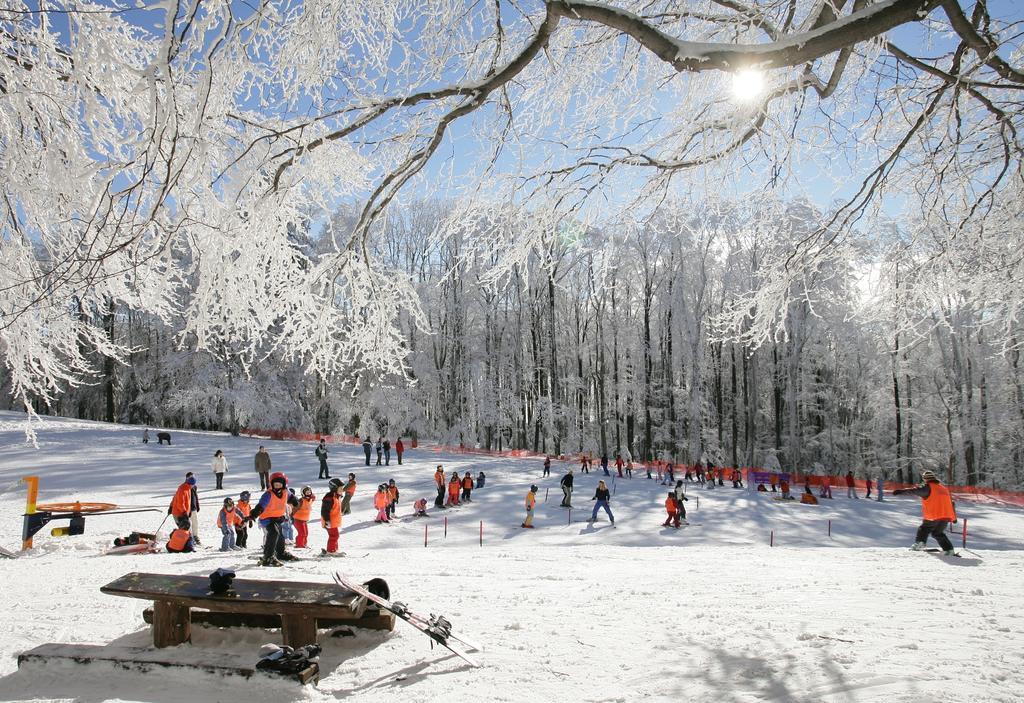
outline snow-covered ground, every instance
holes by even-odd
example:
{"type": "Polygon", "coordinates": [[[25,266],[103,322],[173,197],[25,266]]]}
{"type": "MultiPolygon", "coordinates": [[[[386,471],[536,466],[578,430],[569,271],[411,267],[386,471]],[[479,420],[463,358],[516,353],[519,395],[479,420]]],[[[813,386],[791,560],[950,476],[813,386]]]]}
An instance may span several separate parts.
{"type": "MultiPolygon", "coordinates": [[[[614,484],[615,529],[605,521],[588,524],[589,511],[559,509],[558,480],[568,465],[555,462],[551,478],[541,478],[540,461],[448,454],[424,447],[407,452],[404,466],[365,467],[358,446],[331,446],[331,475],[357,472],[360,487],[342,531],[341,549],[363,558],[301,561],[280,569],[261,568],[243,554],[222,554],[213,521],[222,496],[259,488],[252,459],[261,440],[174,430],[172,447],[141,443],[141,428],[44,417],[36,449],[25,443],[21,415],[0,412],[0,489],[31,473],[41,477],[40,502],[83,500],[164,509],[188,469],[200,477],[205,550],[190,555],[103,556],[114,537],[135,530],[152,531],[163,517],[159,512],[87,518],[85,536],[53,539],[45,527],[31,552],[16,560],[1,560],[7,636],[0,638],[0,700],[131,700],[157,703],[219,701],[363,700],[548,701],[1021,701],[1024,679],[1024,510],[967,503],[957,506],[969,525],[969,548],[960,559],[908,552],[920,512],[918,499],[848,500],[840,494],[818,507],[776,502],[768,495],[726,488],[690,491],[690,528],[663,529],[665,488],[639,474],[614,484]],[[377,575],[389,581],[393,596],[422,611],[445,613],[461,631],[487,645],[473,670],[401,621],[393,633],[361,632],[354,638],[323,638],[322,679],[318,688],[277,681],[164,672],[141,675],[98,665],[25,666],[17,670],[16,654],[45,642],[147,645],[151,640],[141,614],[147,602],[102,595],[99,587],[130,571],[206,574],[223,565],[243,578],[290,578],[328,582],[336,568],[361,581],[377,575]],[[409,517],[413,499],[434,496],[432,473],[437,462],[447,469],[487,473],[487,487],[474,493],[472,504],[422,520],[409,517]],[[372,488],[393,477],[403,493],[396,524],[373,524],[372,488]],[[541,487],[535,531],[521,530],[523,497],[533,481],[541,487]],[[221,448],[231,464],[223,492],[214,491],[209,459],[221,448]]],[[[224,651],[254,660],[259,645],[280,640],[277,632],[196,627],[182,658],[206,651],[224,651]]],[[[275,470],[285,470],[295,488],[309,483],[322,496],[313,444],[265,441],[275,470]]],[[[0,496],[0,546],[18,549],[25,490],[16,485],[0,496]]],[[[577,477],[576,506],[588,508],[601,470],[577,477]]],[[[311,525],[313,552],[325,545],[325,532],[311,525]]]]}

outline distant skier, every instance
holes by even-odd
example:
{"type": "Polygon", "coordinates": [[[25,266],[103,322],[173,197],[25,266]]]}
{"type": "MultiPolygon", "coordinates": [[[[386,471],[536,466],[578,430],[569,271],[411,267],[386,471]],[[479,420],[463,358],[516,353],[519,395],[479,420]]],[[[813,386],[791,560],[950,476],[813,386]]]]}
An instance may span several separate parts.
{"type": "Polygon", "coordinates": [[[564,475],[560,482],[560,486],[563,492],[563,498],[561,503],[561,507],[571,508],[571,498],[573,490],[574,477],[573,470],[570,468],[565,476],[564,475]]]}
{"type": "Polygon", "coordinates": [[[610,492],[603,480],[599,480],[595,495],[592,500],[596,501],[590,522],[596,521],[599,508],[603,508],[607,514],[612,525],[614,525],[615,520],[609,506],[610,498],[610,492]]]}
{"type": "Polygon", "coordinates": [[[893,490],[893,495],[915,495],[922,499],[923,520],[917,531],[915,542],[911,548],[916,551],[925,549],[927,538],[931,534],[947,556],[954,554],[954,549],[945,532],[949,524],[956,520],[953,502],[948,488],[942,484],[932,471],[927,470],[922,473],[923,484],[914,488],[893,490]]]}
{"type": "Polygon", "coordinates": [[[347,515],[351,513],[350,503],[357,487],[356,475],[353,473],[349,473],[343,488],[343,496],[341,504],[341,511],[343,515],[347,515]]]}
{"type": "Polygon", "coordinates": [[[469,471],[466,471],[462,479],[462,500],[466,502],[472,502],[471,497],[472,491],[474,487],[474,481],[469,471]]]}
{"type": "Polygon", "coordinates": [[[385,460],[385,465],[390,465],[391,451],[391,445],[390,440],[385,438],[382,443],[385,460]]]}
{"type": "Polygon", "coordinates": [[[436,508],[441,508],[445,507],[445,495],[446,487],[445,474],[442,465],[437,465],[434,476],[437,493],[434,504],[436,508]]]}
{"type": "Polygon", "coordinates": [[[319,468],[318,479],[330,479],[329,469],[327,461],[328,455],[328,449],[324,439],[320,439],[319,443],[315,450],[315,454],[319,461],[319,468]]]}
{"type": "Polygon", "coordinates": [[[852,470],[849,470],[845,477],[845,481],[847,488],[847,497],[850,498],[859,499],[855,489],[855,481],[854,476],[852,470]]]}
{"type": "Polygon", "coordinates": [[[260,486],[261,490],[267,490],[270,486],[269,479],[271,468],[271,460],[269,455],[266,451],[264,446],[260,445],[258,451],[255,456],[254,463],[255,470],[258,474],[260,479],[260,486]]]}
{"type": "Polygon", "coordinates": [[[387,516],[391,518],[396,516],[397,505],[400,495],[399,490],[394,479],[390,479],[387,488],[388,499],[387,516]]]}
{"type": "Polygon", "coordinates": [[[288,477],[280,471],[270,475],[269,487],[264,493],[256,507],[251,511],[248,521],[250,527],[257,518],[265,531],[265,538],[263,548],[263,556],[259,563],[262,566],[281,566],[284,561],[296,560],[295,556],[285,551],[282,527],[287,519],[288,506],[297,507],[299,500],[287,490],[288,477]]]}
{"type": "Polygon", "coordinates": [[[221,450],[218,449],[215,453],[211,466],[212,471],[215,475],[216,483],[216,489],[221,490],[223,489],[223,477],[228,469],[228,463],[221,450]]]}
{"type": "Polygon", "coordinates": [[[819,493],[819,498],[826,498],[831,499],[833,498],[831,488],[831,477],[825,474],[822,479],[821,489],[819,493]]]}
{"type": "Polygon", "coordinates": [[[615,464],[616,468],[618,477],[623,477],[623,473],[624,463],[621,454],[616,453],[616,458],[615,464]]]}
{"type": "Polygon", "coordinates": [[[870,500],[872,491],[872,480],[870,476],[866,480],[866,494],[865,498],[870,500]]]}
{"type": "Polygon", "coordinates": [[[460,498],[461,480],[457,472],[453,472],[448,484],[448,493],[447,506],[460,506],[460,498]]]}
{"type": "Polygon", "coordinates": [[[383,447],[382,438],[378,438],[375,446],[376,452],[376,465],[379,466],[384,465],[382,464],[383,452],[383,447]]]}
{"type": "Polygon", "coordinates": [[[535,528],[532,523],[536,504],[536,495],[539,488],[535,485],[531,485],[530,489],[525,499],[526,518],[520,527],[531,529],[535,528]]]}
{"type": "Polygon", "coordinates": [[[149,440],[149,431],[147,427],[146,429],[144,429],[142,441],[144,444],[148,444],[149,440]]]}
{"type": "Polygon", "coordinates": [[[610,476],[609,467],[609,459],[606,453],[602,453],[601,457],[600,462],[603,472],[605,476],[610,476]]]}
{"type": "Polygon", "coordinates": [[[395,449],[397,461],[397,465],[402,465],[402,458],[405,448],[400,436],[395,443],[395,449]]]}
{"type": "Polygon", "coordinates": [[[369,436],[366,436],[362,443],[362,447],[364,452],[365,458],[365,465],[370,466],[372,448],[372,444],[369,436]]]}
{"type": "Polygon", "coordinates": [[[343,488],[341,480],[333,477],[328,484],[328,491],[322,500],[320,513],[321,519],[321,525],[328,535],[326,548],[320,553],[324,555],[336,553],[338,549],[339,532],[341,527],[344,502],[340,495],[343,488]]]}
{"type": "Polygon", "coordinates": [[[542,476],[550,476],[551,461],[551,457],[546,455],[544,460],[542,476]]]}
{"type": "Polygon", "coordinates": [[[685,488],[682,480],[677,480],[673,493],[674,493],[676,504],[676,508],[679,520],[684,524],[688,524],[686,521],[686,510],[683,503],[689,501],[685,494],[685,488]]]}
{"type": "Polygon", "coordinates": [[[480,471],[476,480],[476,489],[482,489],[484,486],[486,478],[484,472],[480,471]]]}

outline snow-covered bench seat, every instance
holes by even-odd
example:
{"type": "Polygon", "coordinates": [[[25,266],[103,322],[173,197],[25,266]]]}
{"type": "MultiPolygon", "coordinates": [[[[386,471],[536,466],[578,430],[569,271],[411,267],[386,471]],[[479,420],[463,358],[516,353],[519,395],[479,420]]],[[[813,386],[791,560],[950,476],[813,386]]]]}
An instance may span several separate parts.
{"type": "Polygon", "coordinates": [[[234,579],[231,591],[221,594],[212,594],[208,576],[156,574],[132,572],[100,588],[103,593],[154,601],[152,628],[154,645],[159,648],[177,645],[189,641],[191,634],[191,609],[196,608],[214,612],[231,613],[241,616],[239,624],[245,624],[244,615],[279,617],[284,644],[295,647],[316,643],[317,620],[348,621],[354,624],[362,618],[367,608],[367,599],[331,583],[234,579]]]}

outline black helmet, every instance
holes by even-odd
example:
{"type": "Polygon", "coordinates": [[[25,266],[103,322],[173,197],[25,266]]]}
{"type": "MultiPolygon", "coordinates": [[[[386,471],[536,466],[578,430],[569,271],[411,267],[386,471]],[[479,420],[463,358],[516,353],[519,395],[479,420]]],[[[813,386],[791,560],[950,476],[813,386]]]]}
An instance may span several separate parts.
{"type": "Polygon", "coordinates": [[[239,496],[239,499],[245,501],[249,500],[250,496],[250,492],[248,491],[242,491],[239,496]]]}
{"type": "Polygon", "coordinates": [[[530,491],[535,493],[539,491],[539,489],[537,485],[531,485],[530,490],[530,491]]]}
{"type": "Polygon", "coordinates": [[[338,478],[333,478],[328,482],[328,487],[330,491],[334,491],[343,486],[343,482],[338,478]]]}

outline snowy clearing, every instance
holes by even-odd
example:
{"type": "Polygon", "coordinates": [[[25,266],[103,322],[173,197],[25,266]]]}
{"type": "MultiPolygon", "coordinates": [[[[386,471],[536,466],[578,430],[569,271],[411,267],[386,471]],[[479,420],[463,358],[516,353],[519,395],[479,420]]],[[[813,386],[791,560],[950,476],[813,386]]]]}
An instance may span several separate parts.
{"type": "MultiPolygon", "coordinates": [[[[960,559],[908,552],[920,514],[918,499],[848,500],[840,495],[818,507],[772,501],[771,494],[689,487],[688,517],[694,525],[677,530],[662,528],[665,489],[637,471],[633,480],[617,480],[612,504],[617,524],[586,522],[600,470],[576,478],[575,511],[559,508],[558,481],[568,465],[555,462],[551,477],[542,479],[540,461],[444,454],[425,446],[408,452],[403,466],[365,467],[358,446],[330,446],[332,476],[357,473],[360,484],[342,531],[341,549],[366,558],[301,561],[281,569],[263,569],[244,554],[222,554],[213,521],[222,496],[259,488],[251,460],[261,440],[190,431],[172,431],[173,446],[142,445],[141,428],[43,417],[37,450],[26,444],[19,414],[1,413],[0,487],[32,473],[40,476],[40,501],[110,501],[125,507],[165,507],[187,469],[199,476],[205,549],[190,555],[103,556],[100,552],[131,529],[152,531],[163,516],[158,512],[87,518],[85,535],[58,539],[45,527],[27,556],[0,562],[10,605],[8,635],[0,645],[0,700],[128,700],[161,703],[208,701],[376,699],[386,694],[406,701],[463,700],[637,701],[642,700],[783,701],[1019,701],[1024,685],[1024,510],[971,503],[957,505],[970,525],[968,549],[960,559]],[[480,670],[470,668],[400,621],[393,633],[360,631],[355,638],[319,637],[324,648],[320,686],[207,675],[154,673],[144,676],[104,666],[17,666],[16,654],[45,642],[147,645],[152,641],[141,614],[147,602],[102,595],[99,587],[129,571],[206,574],[221,566],[233,568],[241,578],[290,578],[328,582],[336,568],[361,581],[377,575],[389,581],[393,597],[423,612],[445,613],[465,635],[484,643],[480,670]],[[411,519],[412,500],[433,497],[432,471],[439,461],[448,470],[486,472],[488,481],[467,506],[411,519]],[[374,525],[370,489],[394,477],[402,493],[396,524],[374,525]],[[535,531],[521,530],[522,501],[531,482],[540,487],[535,531]],[[230,464],[223,492],[214,491],[209,464],[215,449],[223,449],[230,464]]],[[[281,641],[277,631],[193,627],[193,644],[180,647],[182,659],[217,650],[254,661],[260,644],[281,641]]],[[[285,470],[296,489],[307,483],[323,495],[312,444],[265,441],[275,470],[285,470]]],[[[18,549],[25,490],[17,485],[2,495],[0,546],[18,549]]],[[[325,545],[325,532],[311,523],[311,553],[325,545]]],[[[261,533],[255,529],[249,545],[254,553],[261,533]]]]}

